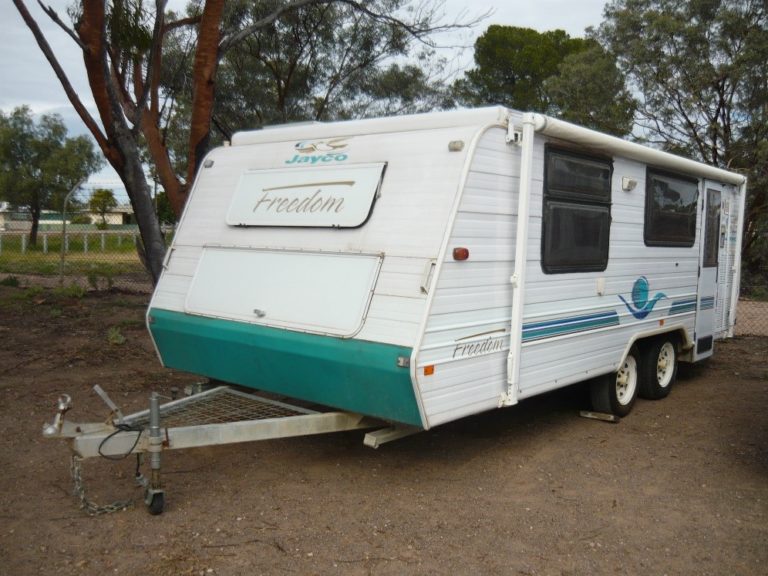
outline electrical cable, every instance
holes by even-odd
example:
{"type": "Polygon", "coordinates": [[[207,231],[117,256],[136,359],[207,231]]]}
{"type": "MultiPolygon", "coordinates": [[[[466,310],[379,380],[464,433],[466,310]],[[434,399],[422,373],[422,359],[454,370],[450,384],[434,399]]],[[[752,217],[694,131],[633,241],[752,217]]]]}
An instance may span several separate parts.
{"type": "Polygon", "coordinates": [[[128,424],[116,424],[116,430],[103,439],[98,446],[98,454],[105,459],[116,461],[122,460],[131,455],[138,444],[139,440],[144,429],[139,426],[135,426],[128,424]],[[138,432],[135,441],[129,450],[123,454],[115,455],[108,455],[103,453],[102,449],[109,440],[121,433],[125,433],[126,432],[138,432]]]}

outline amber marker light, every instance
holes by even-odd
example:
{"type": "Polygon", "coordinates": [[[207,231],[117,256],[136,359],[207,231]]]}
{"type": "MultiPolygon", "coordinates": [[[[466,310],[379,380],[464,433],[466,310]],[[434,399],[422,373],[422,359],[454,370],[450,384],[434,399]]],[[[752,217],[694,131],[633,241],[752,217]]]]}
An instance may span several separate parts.
{"type": "Polygon", "coordinates": [[[434,374],[435,369],[434,365],[426,365],[428,366],[424,366],[424,375],[426,376],[430,376],[434,374]]]}
{"type": "Polygon", "coordinates": [[[659,321],[659,325],[662,326],[664,326],[664,319],[660,319],[659,321]]]}
{"type": "Polygon", "coordinates": [[[457,247],[453,249],[453,259],[457,261],[463,261],[469,259],[469,252],[468,248],[462,247],[457,247]]]}

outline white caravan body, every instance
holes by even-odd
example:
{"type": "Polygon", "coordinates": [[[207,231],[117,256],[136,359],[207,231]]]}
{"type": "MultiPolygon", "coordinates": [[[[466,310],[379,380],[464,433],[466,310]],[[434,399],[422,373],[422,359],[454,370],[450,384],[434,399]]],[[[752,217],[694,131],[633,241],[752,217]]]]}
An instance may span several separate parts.
{"type": "Polygon", "coordinates": [[[251,388],[266,390],[424,429],[618,370],[634,343],[657,334],[675,332],[683,359],[694,362],[712,354],[714,340],[733,334],[739,281],[739,257],[746,184],[744,177],[547,117],[496,107],[346,122],[292,125],[236,134],[230,146],[214,149],[205,159],[193,187],[148,311],[148,324],[163,364],[251,388]]]}

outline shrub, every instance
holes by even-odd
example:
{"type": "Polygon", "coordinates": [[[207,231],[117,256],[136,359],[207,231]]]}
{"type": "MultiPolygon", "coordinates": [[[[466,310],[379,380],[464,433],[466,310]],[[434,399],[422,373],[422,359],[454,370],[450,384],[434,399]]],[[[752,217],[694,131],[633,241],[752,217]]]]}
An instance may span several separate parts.
{"type": "Polygon", "coordinates": [[[75,284],[71,284],[66,286],[55,288],[53,291],[57,296],[75,298],[81,298],[85,295],[86,291],[82,286],[75,284]]]}
{"type": "Polygon", "coordinates": [[[89,225],[93,223],[92,222],[90,216],[83,214],[78,214],[73,216],[70,220],[70,224],[85,224],[89,225]]]}
{"type": "Polygon", "coordinates": [[[108,342],[113,345],[120,345],[124,344],[126,340],[125,336],[121,332],[119,326],[113,326],[108,329],[107,338],[108,342]]]}

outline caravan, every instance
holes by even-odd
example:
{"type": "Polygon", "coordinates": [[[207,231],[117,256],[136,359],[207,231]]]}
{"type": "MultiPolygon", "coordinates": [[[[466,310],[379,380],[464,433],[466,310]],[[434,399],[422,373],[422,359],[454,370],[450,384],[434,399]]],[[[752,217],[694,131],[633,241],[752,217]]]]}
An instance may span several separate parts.
{"type": "Polygon", "coordinates": [[[427,429],[466,416],[514,404],[535,395],[590,379],[594,409],[624,416],[637,396],[664,398],[674,383],[678,362],[696,362],[712,355],[717,339],[732,335],[739,287],[739,257],[746,188],[745,177],[540,115],[493,108],[345,122],[292,125],[235,134],[230,145],[211,151],[200,168],[146,317],[162,364],[229,383],[373,417],[403,428],[427,429]]]}

